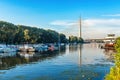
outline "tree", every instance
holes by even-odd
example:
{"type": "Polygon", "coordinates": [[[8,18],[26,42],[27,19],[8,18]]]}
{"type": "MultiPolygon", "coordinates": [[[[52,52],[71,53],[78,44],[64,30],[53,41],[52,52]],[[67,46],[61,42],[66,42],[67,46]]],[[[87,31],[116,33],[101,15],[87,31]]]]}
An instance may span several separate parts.
{"type": "Polygon", "coordinates": [[[84,42],[83,38],[79,37],[78,39],[78,43],[83,43],[84,42]]]}
{"type": "Polygon", "coordinates": [[[118,37],[115,41],[115,46],[114,44],[116,51],[120,53],[120,37],[118,37]]]}
{"type": "MultiPolygon", "coordinates": [[[[59,39],[59,33],[53,30],[49,30],[51,29],[47,30],[43,29],[29,26],[21,25],[15,25],[11,23],[3,21],[0,21],[0,43],[4,43],[11,44],[11,43],[16,44],[20,44],[24,42],[35,43],[58,43],[59,39]]],[[[63,34],[60,35],[61,42],[66,42],[66,36],[63,34]]]]}
{"type": "Polygon", "coordinates": [[[30,38],[29,34],[29,30],[27,29],[25,29],[24,32],[24,38],[26,42],[28,42],[30,38]]]}
{"type": "Polygon", "coordinates": [[[65,35],[61,33],[60,35],[59,33],[60,42],[63,43],[67,43],[67,39],[65,35]]]}
{"type": "Polygon", "coordinates": [[[78,38],[77,36],[69,36],[69,43],[83,43],[85,41],[81,38],[78,38]]]}

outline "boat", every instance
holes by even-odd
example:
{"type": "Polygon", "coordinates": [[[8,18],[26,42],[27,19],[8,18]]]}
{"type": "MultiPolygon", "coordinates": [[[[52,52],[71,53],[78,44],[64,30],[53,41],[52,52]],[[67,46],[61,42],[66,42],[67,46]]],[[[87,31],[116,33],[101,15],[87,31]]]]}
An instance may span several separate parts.
{"type": "Polygon", "coordinates": [[[41,45],[39,45],[35,47],[35,51],[37,52],[41,52],[48,51],[48,46],[43,44],[41,45]]]}
{"type": "Polygon", "coordinates": [[[27,52],[34,52],[36,50],[32,47],[28,47],[27,52]]]}
{"type": "Polygon", "coordinates": [[[54,51],[55,49],[55,48],[53,44],[49,44],[48,47],[48,51],[54,51]]]}
{"type": "Polygon", "coordinates": [[[27,46],[29,45],[26,45],[19,47],[19,52],[34,52],[36,50],[32,47],[27,46]]]}
{"type": "Polygon", "coordinates": [[[1,45],[0,48],[0,53],[5,53],[16,52],[17,50],[17,48],[9,46],[1,45]]]}
{"type": "Polygon", "coordinates": [[[115,38],[115,34],[107,34],[109,35],[105,38],[104,43],[106,43],[102,46],[101,47],[101,48],[106,49],[114,49],[115,38]]]}
{"type": "Polygon", "coordinates": [[[105,43],[104,47],[102,48],[107,49],[113,50],[114,48],[114,43],[112,42],[108,42],[110,43],[105,43]]]}

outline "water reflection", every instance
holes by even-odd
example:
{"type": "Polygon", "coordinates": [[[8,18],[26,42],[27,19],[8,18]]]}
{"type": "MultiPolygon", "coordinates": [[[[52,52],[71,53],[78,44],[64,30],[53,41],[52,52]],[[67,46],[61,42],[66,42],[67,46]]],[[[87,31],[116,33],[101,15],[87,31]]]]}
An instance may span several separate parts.
{"type": "Polygon", "coordinates": [[[82,64],[82,44],[80,44],[79,47],[79,63],[81,67],[82,64]]]}
{"type": "MultiPolygon", "coordinates": [[[[101,59],[104,63],[106,61],[104,60],[112,61],[113,57],[113,55],[111,54],[115,54],[111,52],[113,51],[112,50],[108,50],[100,49],[99,46],[101,44],[95,43],[90,43],[92,44],[87,44],[81,45],[83,44],[75,45],[69,45],[69,52],[66,53],[68,53],[72,55],[73,56],[68,56],[70,57],[74,60],[71,61],[77,61],[76,64],[77,62],[79,66],[85,65],[88,64],[96,64],[100,63],[101,65],[101,59]]],[[[102,64],[104,64],[103,62],[102,64]]]]}
{"type": "Polygon", "coordinates": [[[79,45],[75,44],[77,45],[69,45],[69,53],[74,54],[75,54],[75,51],[78,55],[77,57],[78,61],[77,59],[78,62],[78,66],[79,64],[81,67],[82,63],[82,50],[83,44],[77,44],[79,45]]]}
{"type": "Polygon", "coordinates": [[[103,80],[105,75],[108,73],[111,66],[108,62],[111,62],[107,57],[109,56],[110,57],[112,53],[113,52],[109,51],[98,48],[99,44],[95,44],[91,43],[93,44],[73,45],[67,45],[66,48],[65,48],[61,50],[52,52],[36,53],[18,53],[13,56],[3,57],[0,58],[0,66],[1,72],[0,76],[4,77],[1,79],[11,79],[18,80],[22,75],[22,79],[21,80],[59,80],[95,80],[103,80]],[[15,73],[16,73],[17,70],[17,74],[12,74],[15,73]],[[107,61],[106,61],[107,59],[109,60],[107,61]],[[9,70],[5,70],[6,69],[7,69],[9,70]],[[26,65],[27,64],[29,65],[26,65]],[[4,72],[5,71],[5,74],[4,72]],[[3,72],[3,75],[2,73],[3,72]]]}
{"type": "Polygon", "coordinates": [[[104,49],[104,51],[103,51],[107,60],[110,61],[112,61],[113,63],[114,58],[114,54],[116,54],[116,51],[114,50],[104,49]]]}
{"type": "Polygon", "coordinates": [[[74,52],[78,50],[78,45],[69,45],[69,51],[70,53],[74,52]]]}
{"type": "Polygon", "coordinates": [[[16,65],[27,64],[29,63],[30,64],[33,62],[38,62],[39,60],[39,62],[43,61],[47,59],[51,59],[57,57],[58,55],[62,55],[65,54],[65,48],[63,49],[58,50],[60,51],[51,51],[39,53],[31,52],[25,52],[11,53],[4,53],[0,55],[2,55],[0,59],[0,70],[9,69],[14,68],[16,65]]]}

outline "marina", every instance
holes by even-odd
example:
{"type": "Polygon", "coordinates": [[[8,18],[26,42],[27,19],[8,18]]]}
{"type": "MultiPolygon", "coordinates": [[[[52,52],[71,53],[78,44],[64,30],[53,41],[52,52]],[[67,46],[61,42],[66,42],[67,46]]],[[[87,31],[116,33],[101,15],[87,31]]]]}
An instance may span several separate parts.
{"type": "Polygon", "coordinates": [[[29,44],[17,45],[7,45],[3,44],[3,46],[1,43],[0,48],[0,52],[3,53],[16,52],[39,52],[50,51],[59,50],[60,47],[64,47],[65,45],[65,44],[62,46],[61,46],[54,44],[43,44],[33,45],[29,44]]]}

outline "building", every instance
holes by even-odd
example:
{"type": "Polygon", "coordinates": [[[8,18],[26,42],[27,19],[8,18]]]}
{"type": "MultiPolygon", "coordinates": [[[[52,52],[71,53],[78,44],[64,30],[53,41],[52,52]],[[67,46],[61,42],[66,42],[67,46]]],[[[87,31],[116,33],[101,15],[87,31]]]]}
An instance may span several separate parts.
{"type": "Polygon", "coordinates": [[[111,43],[115,42],[116,36],[115,38],[115,34],[108,34],[106,38],[105,36],[104,42],[106,43],[109,42],[113,42],[111,43]]]}

